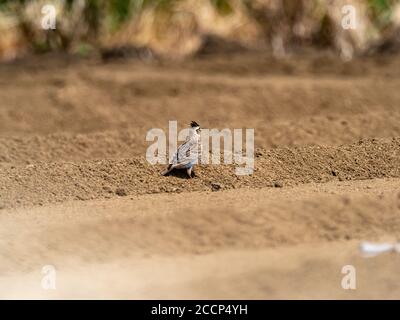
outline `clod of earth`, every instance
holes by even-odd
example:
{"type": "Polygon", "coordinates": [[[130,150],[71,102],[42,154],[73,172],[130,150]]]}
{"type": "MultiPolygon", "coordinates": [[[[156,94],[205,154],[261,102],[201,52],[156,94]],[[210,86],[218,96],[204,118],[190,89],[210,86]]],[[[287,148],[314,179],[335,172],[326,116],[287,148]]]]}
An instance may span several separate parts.
{"type": "Polygon", "coordinates": [[[218,191],[222,188],[222,185],[218,183],[212,183],[211,186],[213,192],[218,191]]]}
{"type": "Polygon", "coordinates": [[[126,190],[122,188],[118,188],[117,190],[116,188],[116,194],[119,196],[127,196],[127,194],[126,190]]]}

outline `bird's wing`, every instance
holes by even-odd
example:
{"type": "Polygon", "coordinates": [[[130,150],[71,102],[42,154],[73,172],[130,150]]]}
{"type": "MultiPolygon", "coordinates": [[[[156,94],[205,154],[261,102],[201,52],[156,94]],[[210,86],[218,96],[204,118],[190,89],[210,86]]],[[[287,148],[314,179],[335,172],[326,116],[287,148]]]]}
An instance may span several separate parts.
{"type": "Polygon", "coordinates": [[[175,155],[172,160],[172,164],[176,166],[179,165],[183,165],[181,166],[191,163],[196,163],[199,155],[199,143],[198,139],[189,139],[178,147],[177,151],[175,155]]]}

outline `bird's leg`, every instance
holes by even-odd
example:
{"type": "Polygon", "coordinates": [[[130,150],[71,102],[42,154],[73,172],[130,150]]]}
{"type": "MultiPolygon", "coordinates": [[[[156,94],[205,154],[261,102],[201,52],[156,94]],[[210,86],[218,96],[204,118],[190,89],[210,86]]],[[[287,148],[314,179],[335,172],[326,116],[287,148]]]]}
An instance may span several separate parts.
{"type": "Polygon", "coordinates": [[[191,177],[192,179],[192,174],[191,176],[192,172],[192,167],[191,167],[186,170],[186,171],[190,179],[191,177]]]}
{"type": "Polygon", "coordinates": [[[161,175],[165,176],[166,175],[172,170],[172,164],[170,164],[167,168],[166,170],[165,168],[165,170],[161,172],[161,175]]]}

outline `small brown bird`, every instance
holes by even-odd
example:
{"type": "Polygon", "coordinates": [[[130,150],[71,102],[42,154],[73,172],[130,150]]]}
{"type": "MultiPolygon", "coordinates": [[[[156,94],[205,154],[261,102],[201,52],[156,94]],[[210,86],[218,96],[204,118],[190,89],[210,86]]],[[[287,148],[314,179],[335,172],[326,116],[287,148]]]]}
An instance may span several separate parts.
{"type": "Polygon", "coordinates": [[[194,165],[197,164],[201,155],[201,144],[200,133],[201,131],[200,126],[196,121],[191,121],[189,135],[186,141],[178,147],[177,151],[171,161],[169,165],[161,174],[165,176],[169,173],[174,169],[185,169],[190,179],[194,176],[194,165]]]}

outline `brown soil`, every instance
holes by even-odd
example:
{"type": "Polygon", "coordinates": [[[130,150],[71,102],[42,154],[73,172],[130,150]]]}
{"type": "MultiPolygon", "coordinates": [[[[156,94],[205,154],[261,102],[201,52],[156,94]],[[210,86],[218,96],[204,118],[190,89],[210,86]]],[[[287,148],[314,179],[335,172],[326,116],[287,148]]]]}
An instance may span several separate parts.
{"type": "Polygon", "coordinates": [[[397,298],[400,293],[398,272],[393,272],[397,267],[400,259],[395,254],[366,259],[361,257],[357,250],[359,240],[394,240],[399,238],[400,190],[400,179],[372,180],[310,184],[293,187],[269,189],[245,189],[216,192],[200,192],[173,194],[144,195],[130,199],[99,200],[83,202],[69,201],[59,205],[7,211],[0,216],[0,240],[7,245],[0,247],[2,283],[0,293],[5,297],[33,297],[157,298],[397,298]],[[58,269],[58,290],[47,292],[38,287],[41,266],[52,264],[58,269]],[[350,293],[340,288],[342,267],[348,264],[356,265],[359,289],[350,293]],[[20,275],[16,282],[16,270],[20,275]]]}
{"type": "Polygon", "coordinates": [[[161,167],[148,164],[144,157],[134,157],[129,159],[109,160],[89,160],[81,162],[42,162],[21,166],[5,166],[0,173],[0,187],[2,191],[0,206],[4,208],[21,206],[42,205],[49,202],[60,202],[68,200],[82,200],[117,197],[120,189],[124,190],[124,195],[133,195],[166,192],[186,192],[212,190],[212,184],[217,183],[224,189],[274,187],[276,183],[281,186],[312,182],[326,182],[334,180],[360,180],[387,177],[400,177],[400,138],[393,138],[389,140],[361,140],[355,144],[336,147],[311,146],[307,147],[278,148],[267,151],[262,149],[256,149],[256,166],[253,176],[236,176],[234,166],[222,165],[201,165],[196,172],[197,178],[189,179],[181,175],[165,177],[160,175],[161,167]]]}
{"type": "Polygon", "coordinates": [[[104,64],[95,59],[81,60],[69,57],[50,56],[44,61],[37,58],[0,66],[0,297],[79,298],[341,298],[400,298],[400,291],[396,269],[399,261],[395,254],[364,260],[356,250],[360,240],[399,239],[400,183],[400,96],[399,57],[364,58],[344,64],[327,55],[305,55],[278,61],[262,53],[240,53],[223,55],[208,55],[191,61],[175,62],[124,60],[104,64]],[[192,119],[209,128],[254,128],[256,137],[255,173],[251,176],[237,177],[232,166],[199,165],[196,178],[189,180],[178,174],[167,177],[160,177],[161,166],[150,166],[144,158],[147,145],[145,134],[151,128],[167,128],[169,120],[177,120],[181,129],[192,119]],[[351,294],[340,287],[341,269],[344,264],[355,264],[360,275],[358,289],[351,294]],[[42,265],[56,265],[59,279],[58,289],[51,293],[38,288],[42,265]],[[214,193],[213,183],[222,187],[214,193]]]}

